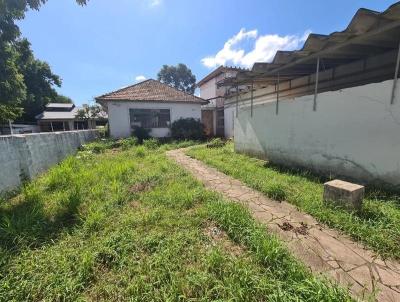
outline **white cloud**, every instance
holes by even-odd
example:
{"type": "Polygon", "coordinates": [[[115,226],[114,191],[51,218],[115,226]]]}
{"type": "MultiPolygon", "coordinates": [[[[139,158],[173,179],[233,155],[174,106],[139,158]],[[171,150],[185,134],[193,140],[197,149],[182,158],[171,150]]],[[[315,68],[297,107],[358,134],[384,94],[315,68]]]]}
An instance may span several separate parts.
{"type": "Polygon", "coordinates": [[[155,7],[160,5],[161,4],[163,0],[150,0],[149,2],[149,6],[151,7],[155,7]]]}
{"type": "Polygon", "coordinates": [[[135,79],[137,82],[143,81],[147,79],[146,78],[144,75],[138,75],[140,76],[136,76],[135,79]]]}
{"type": "Polygon", "coordinates": [[[277,50],[291,50],[298,49],[304,42],[310,33],[309,29],[302,36],[292,35],[280,36],[276,34],[259,35],[257,30],[246,31],[243,27],[237,34],[224,43],[224,47],[213,56],[209,56],[202,59],[201,61],[207,68],[214,68],[220,65],[225,65],[229,63],[245,67],[251,67],[256,62],[271,62],[277,50]],[[243,43],[247,40],[253,41],[252,49],[246,52],[243,43]]]}

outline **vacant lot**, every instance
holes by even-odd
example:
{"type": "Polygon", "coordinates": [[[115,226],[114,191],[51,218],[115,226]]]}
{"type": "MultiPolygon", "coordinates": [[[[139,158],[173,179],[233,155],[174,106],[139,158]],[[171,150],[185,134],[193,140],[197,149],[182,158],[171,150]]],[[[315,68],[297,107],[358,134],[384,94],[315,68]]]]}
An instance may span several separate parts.
{"type": "Polygon", "coordinates": [[[312,215],[320,221],[332,227],[339,229],[348,234],[354,239],[362,242],[377,252],[382,256],[400,259],[400,197],[393,195],[389,195],[384,192],[372,191],[368,192],[362,209],[359,213],[352,213],[345,210],[325,204],[322,199],[323,187],[322,180],[308,173],[285,170],[258,159],[235,153],[233,149],[234,144],[230,143],[220,148],[207,148],[203,146],[196,147],[188,151],[188,155],[197,158],[227,174],[241,180],[249,186],[262,192],[271,198],[278,200],[285,200],[295,205],[302,210],[312,215]]]}
{"type": "Polygon", "coordinates": [[[9,200],[3,200],[0,206],[0,301],[106,300],[111,301],[208,301],[214,300],[245,301],[345,301],[350,299],[346,293],[324,280],[317,279],[292,258],[278,240],[253,221],[247,211],[236,204],[224,201],[217,195],[206,190],[185,172],[165,158],[164,151],[177,145],[158,146],[153,141],[143,146],[131,146],[127,143],[116,149],[109,143],[94,143],[74,157],[70,157],[37,180],[25,186],[19,196],[9,200]]]}

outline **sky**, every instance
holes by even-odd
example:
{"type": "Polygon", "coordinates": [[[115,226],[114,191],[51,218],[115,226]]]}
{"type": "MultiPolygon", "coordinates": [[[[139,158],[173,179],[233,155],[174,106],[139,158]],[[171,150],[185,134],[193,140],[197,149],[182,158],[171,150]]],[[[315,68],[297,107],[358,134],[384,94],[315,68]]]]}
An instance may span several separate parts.
{"type": "Polygon", "coordinates": [[[73,0],[50,0],[38,11],[29,11],[24,19],[18,23],[21,29],[22,35],[30,41],[36,57],[49,63],[54,73],[60,76],[64,82],[58,91],[74,100],[78,105],[92,101],[94,97],[149,78],[155,78],[162,65],[186,64],[199,80],[220,65],[238,66],[250,68],[254,62],[269,62],[277,50],[291,50],[301,48],[309,33],[327,34],[345,29],[358,8],[363,7],[379,11],[384,10],[396,1],[374,0],[246,0],[104,0],[90,0],[88,5],[81,7],[73,0]]]}

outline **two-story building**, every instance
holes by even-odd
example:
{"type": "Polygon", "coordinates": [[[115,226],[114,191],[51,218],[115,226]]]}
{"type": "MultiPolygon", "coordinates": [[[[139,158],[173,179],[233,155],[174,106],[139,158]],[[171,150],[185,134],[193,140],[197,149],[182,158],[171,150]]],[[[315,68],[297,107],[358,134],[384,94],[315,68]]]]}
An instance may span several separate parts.
{"type": "Polygon", "coordinates": [[[209,103],[202,106],[202,121],[205,126],[205,131],[208,136],[216,136],[229,138],[233,136],[233,132],[234,108],[230,108],[231,106],[225,104],[224,99],[227,94],[227,87],[220,87],[218,83],[226,79],[235,77],[238,71],[244,71],[241,68],[233,67],[220,66],[197,83],[200,90],[200,97],[209,101],[209,103]]]}

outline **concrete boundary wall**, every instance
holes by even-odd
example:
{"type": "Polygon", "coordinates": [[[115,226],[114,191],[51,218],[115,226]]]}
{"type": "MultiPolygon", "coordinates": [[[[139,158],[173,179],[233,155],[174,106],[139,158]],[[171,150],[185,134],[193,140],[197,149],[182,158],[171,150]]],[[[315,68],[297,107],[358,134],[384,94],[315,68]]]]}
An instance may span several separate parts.
{"type": "MultiPolygon", "coordinates": [[[[238,116],[234,118],[234,130],[235,150],[269,160],[275,163],[291,167],[299,167],[309,169],[320,174],[342,177],[362,183],[386,184],[400,188],[400,85],[397,86],[394,104],[390,104],[391,91],[393,80],[387,81],[333,91],[325,92],[318,94],[317,103],[317,110],[313,111],[313,95],[302,96],[283,100],[279,102],[279,113],[276,114],[276,98],[263,96],[263,90],[255,92],[253,118],[250,114],[250,107],[244,104],[240,104],[238,116]]],[[[248,93],[242,97],[250,97],[248,93]]]]}
{"type": "Polygon", "coordinates": [[[30,134],[7,136],[0,136],[0,193],[15,189],[26,179],[31,179],[60,161],[70,154],[74,154],[81,145],[98,137],[98,132],[95,130],[82,130],[78,131],[74,131],[30,134]]]}

